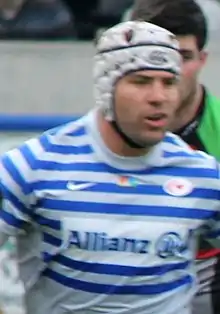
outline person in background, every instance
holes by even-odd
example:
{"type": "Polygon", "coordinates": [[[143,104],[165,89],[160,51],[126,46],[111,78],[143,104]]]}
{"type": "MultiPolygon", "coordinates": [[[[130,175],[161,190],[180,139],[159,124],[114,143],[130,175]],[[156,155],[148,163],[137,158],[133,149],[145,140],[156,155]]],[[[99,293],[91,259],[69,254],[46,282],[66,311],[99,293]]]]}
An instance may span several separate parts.
{"type": "MultiPolygon", "coordinates": [[[[180,45],[180,50],[183,61],[183,68],[181,82],[180,86],[181,98],[180,104],[176,113],[175,117],[170,125],[170,129],[178,135],[187,143],[192,147],[208,153],[220,160],[220,100],[211,93],[199,80],[199,76],[200,72],[206,63],[207,57],[206,44],[207,46],[208,32],[207,21],[199,5],[193,0],[137,0],[131,12],[130,20],[144,20],[165,28],[172,32],[176,35],[180,45]]],[[[215,248],[208,241],[201,241],[199,251],[197,257],[197,267],[199,282],[199,287],[197,296],[194,303],[194,314],[220,314],[220,250],[215,248]]]]}
{"type": "Polygon", "coordinates": [[[74,34],[73,19],[68,9],[62,0],[0,0],[0,39],[54,39],[71,38],[74,34]]]}

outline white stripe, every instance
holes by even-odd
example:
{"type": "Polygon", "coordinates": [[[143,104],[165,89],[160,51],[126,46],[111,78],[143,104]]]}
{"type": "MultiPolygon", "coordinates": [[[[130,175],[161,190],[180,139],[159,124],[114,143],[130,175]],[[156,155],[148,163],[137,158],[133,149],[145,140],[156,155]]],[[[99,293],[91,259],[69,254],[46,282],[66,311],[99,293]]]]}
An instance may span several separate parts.
{"type": "MultiPolygon", "coordinates": [[[[58,178],[63,181],[65,180],[69,181],[70,180],[75,182],[80,181],[90,182],[105,183],[117,183],[120,177],[120,175],[115,174],[107,172],[83,171],[78,170],[74,171],[73,170],[65,171],[59,171],[55,169],[49,170],[39,169],[36,170],[39,180],[45,180],[49,182],[52,182],[58,178]]],[[[161,185],[170,180],[171,176],[167,175],[132,175],[132,177],[141,180],[145,180],[146,184],[153,185],[161,185]]],[[[216,178],[207,178],[187,177],[188,180],[193,183],[196,187],[201,188],[208,189],[219,188],[216,184],[216,178]]],[[[179,178],[177,177],[172,177],[173,178],[179,178]]]]}
{"type": "MultiPolygon", "coordinates": [[[[104,294],[99,294],[83,292],[79,290],[74,290],[58,283],[49,278],[46,278],[46,282],[48,289],[47,295],[50,301],[53,297],[53,291],[61,291],[61,298],[65,293],[66,299],[65,306],[63,307],[76,314],[87,314],[90,308],[93,313],[96,308],[103,313],[107,313],[122,314],[122,311],[126,311],[127,314],[137,314],[153,314],[151,313],[175,314],[178,310],[178,314],[191,314],[191,307],[187,305],[191,302],[192,296],[194,292],[194,289],[190,289],[189,294],[187,287],[181,287],[163,294],[149,295],[145,298],[141,298],[135,295],[115,295],[107,296],[104,294]],[[112,302],[108,302],[110,298],[112,302]],[[169,306],[166,304],[169,303],[169,306]],[[117,307],[114,305],[117,304],[117,307]]],[[[35,301],[37,309],[39,307],[39,303],[35,301]]],[[[44,283],[45,279],[44,277],[42,283],[44,283]]],[[[48,307],[46,307],[45,312],[46,312],[48,307]]],[[[55,308],[53,304],[52,309],[55,308]]],[[[57,305],[57,302],[53,303],[57,305]]],[[[62,314],[60,312],[56,314],[62,314]]]]}
{"type": "MultiPolygon", "coordinates": [[[[64,134],[64,136],[68,133],[72,133],[80,128],[84,126],[84,123],[87,118],[87,114],[86,116],[83,116],[76,120],[69,122],[66,124],[62,126],[58,127],[57,131],[55,132],[55,136],[57,136],[59,138],[63,136],[64,134]]],[[[51,130],[48,131],[44,133],[48,133],[50,136],[50,132],[51,130]]],[[[54,136],[53,134],[52,136],[54,136]]]]}
{"type": "Polygon", "coordinates": [[[5,244],[6,240],[7,242],[9,236],[16,236],[20,230],[20,229],[15,227],[8,224],[0,218],[0,246],[1,248],[3,244],[5,244]]]}
{"type": "Polygon", "coordinates": [[[97,163],[96,156],[94,153],[86,154],[82,154],[78,155],[70,154],[65,155],[65,154],[54,153],[48,152],[44,152],[46,153],[40,156],[39,156],[38,160],[42,161],[46,161],[53,162],[58,161],[60,165],[64,164],[75,163],[97,163]]]}
{"type": "Polygon", "coordinates": [[[136,194],[123,194],[123,187],[121,193],[101,192],[94,192],[79,190],[81,191],[55,190],[48,190],[38,191],[37,194],[39,198],[46,196],[46,198],[53,198],[58,200],[61,199],[67,201],[80,202],[84,204],[88,202],[108,204],[117,204],[141,206],[157,206],[158,208],[164,204],[166,204],[167,208],[172,207],[180,207],[188,209],[201,209],[213,211],[214,208],[218,208],[219,204],[219,200],[213,200],[197,198],[177,197],[166,195],[150,195],[136,194]],[[108,195],[108,197],[105,196],[108,195]]]}
{"type": "Polygon", "coordinates": [[[0,168],[1,176],[5,178],[4,179],[3,183],[8,190],[20,200],[23,204],[27,204],[27,196],[22,192],[21,188],[14,180],[12,176],[3,168],[1,162],[0,164],[0,168]]]}
{"type": "Polygon", "coordinates": [[[35,138],[31,139],[25,142],[25,144],[36,158],[37,159],[40,154],[44,154],[44,149],[41,144],[39,140],[39,138],[35,138]]]}
{"type": "MultiPolygon", "coordinates": [[[[42,233],[43,232],[44,232],[50,235],[55,237],[60,240],[63,240],[61,239],[62,235],[62,230],[56,230],[52,228],[51,229],[49,225],[47,226],[41,226],[42,233]]],[[[46,216],[45,214],[44,216],[46,216]]]]}
{"type": "MultiPolygon", "coordinates": [[[[135,287],[135,285],[144,285],[149,283],[150,285],[168,283],[176,280],[178,273],[178,277],[182,277],[190,273],[190,269],[181,271],[173,271],[163,275],[163,282],[161,282],[161,278],[158,276],[141,276],[129,277],[112,275],[98,274],[86,272],[82,272],[77,270],[71,270],[60,264],[56,262],[52,262],[48,268],[53,270],[67,278],[79,280],[90,283],[100,284],[117,285],[131,285],[135,287]]],[[[118,259],[118,255],[114,257],[118,259]]],[[[146,265],[146,259],[145,262],[146,265]]]]}
{"type": "Polygon", "coordinates": [[[34,171],[30,166],[25,159],[23,155],[20,150],[16,149],[11,151],[10,150],[9,155],[11,160],[14,166],[20,174],[23,179],[27,184],[33,181],[34,171]],[[14,162],[15,161],[17,162],[14,162]]]}
{"type": "MultiPolygon", "coordinates": [[[[42,216],[49,219],[53,219],[57,220],[62,218],[65,212],[65,217],[70,217],[83,218],[85,217],[85,213],[80,212],[66,211],[58,211],[50,209],[51,210],[44,210],[42,216]]],[[[172,220],[172,223],[180,223],[180,219],[175,217],[171,217],[149,216],[132,216],[132,221],[136,222],[140,221],[153,222],[161,222],[166,223],[167,221],[169,224],[172,220]]],[[[124,219],[128,219],[128,215],[122,215],[124,214],[119,215],[113,214],[104,214],[100,215],[99,213],[86,213],[86,217],[88,218],[97,219],[105,219],[107,218],[111,219],[115,219],[119,221],[123,221],[124,219]]],[[[181,224],[185,224],[185,225],[189,226],[192,224],[193,226],[197,224],[199,225],[201,224],[201,220],[197,219],[192,220],[191,218],[181,218],[181,224]]],[[[48,226],[44,226],[41,228],[47,228],[44,230],[47,230],[48,226]]],[[[46,232],[50,232],[51,228],[46,232]]],[[[40,212],[39,215],[41,215],[40,212]]],[[[54,232],[56,232],[55,229],[54,232]]]]}
{"type": "Polygon", "coordinates": [[[88,135],[84,134],[86,135],[73,136],[63,135],[61,141],[60,138],[58,136],[50,135],[48,137],[51,144],[51,145],[55,145],[64,146],[64,147],[68,145],[69,146],[73,146],[73,150],[75,145],[77,147],[88,145],[88,139],[89,139],[88,135]]]}
{"type": "Polygon", "coordinates": [[[30,217],[26,214],[20,211],[19,209],[15,207],[13,203],[7,200],[3,200],[3,207],[6,213],[7,212],[11,214],[15,217],[16,220],[19,220],[29,222],[31,221],[30,217]]]}
{"type": "MultiPolygon", "coordinates": [[[[196,151],[192,149],[187,145],[185,146],[187,147],[179,146],[178,146],[169,142],[167,142],[164,144],[165,152],[174,153],[179,153],[188,154],[190,158],[191,156],[195,158],[195,153],[201,162],[203,158],[204,160],[205,158],[205,162],[207,162],[207,154],[203,153],[199,152],[201,151],[196,151]]],[[[212,158],[214,157],[209,157],[212,158]]]]}

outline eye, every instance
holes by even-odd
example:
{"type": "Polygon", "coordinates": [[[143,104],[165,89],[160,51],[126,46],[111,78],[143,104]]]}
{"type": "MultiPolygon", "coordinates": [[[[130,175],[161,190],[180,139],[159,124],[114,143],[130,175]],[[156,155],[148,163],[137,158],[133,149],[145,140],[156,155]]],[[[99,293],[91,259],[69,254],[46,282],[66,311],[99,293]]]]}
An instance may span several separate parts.
{"type": "Polygon", "coordinates": [[[178,78],[177,77],[173,77],[171,78],[167,78],[163,80],[164,85],[168,86],[172,86],[177,84],[178,82],[178,78]]]}
{"type": "Polygon", "coordinates": [[[194,52],[192,51],[185,50],[181,50],[180,52],[183,59],[183,61],[189,61],[194,59],[195,57],[194,52]]]}

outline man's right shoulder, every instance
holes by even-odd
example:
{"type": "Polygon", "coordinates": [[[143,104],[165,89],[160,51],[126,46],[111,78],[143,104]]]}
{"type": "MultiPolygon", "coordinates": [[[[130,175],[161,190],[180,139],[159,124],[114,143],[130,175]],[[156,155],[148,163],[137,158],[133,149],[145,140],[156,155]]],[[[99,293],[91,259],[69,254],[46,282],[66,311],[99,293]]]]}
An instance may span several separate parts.
{"type": "Polygon", "coordinates": [[[69,122],[65,124],[54,128],[49,130],[44,133],[43,133],[42,137],[48,137],[56,139],[56,142],[60,142],[60,144],[63,144],[63,140],[67,138],[77,137],[78,136],[85,135],[86,133],[86,116],[84,116],[80,118],[71,122],[69,122]]]}
{"type": "Polygon", "coordinates": [[[8,151],[1,156],[1,161],[4,166],[14,165],[19,168],[24,168],[24,172],[28,168],[32,170],[37,170],[42,162],[43,161],[48,160],[56,162],[57,157],[59,159],[58,155],[62,155],[69,154],[70,150],[74,155],[74,148],[76,149],[81,146],[85,145],[87,141],[86,129],[84,121],[84,116],[82,118],[72,122],[57,127],[49,130],[43,133],[38,137],[29,139],[19,146],[15,148],[8,151]]]}
{"type": "Polygon", "coordinates": [[[30,195],[35,188],[35,184],[39,181],[45,180],[49,176],[54,176],[53,171],[59,172],[68,168],[71,162],[74,167],[75,158],[79,157],[78,154],[85,150],[85,144],[87,140],[87,136],[84,135],[85,131],[84,125],[81,120],[80,121],[72,122],[47,131],[38,137],[30,139],[19,146],[3,154],[0,161],[0,177],[1,185],[14,190],[21,189],[24,195],[30,195]]]}

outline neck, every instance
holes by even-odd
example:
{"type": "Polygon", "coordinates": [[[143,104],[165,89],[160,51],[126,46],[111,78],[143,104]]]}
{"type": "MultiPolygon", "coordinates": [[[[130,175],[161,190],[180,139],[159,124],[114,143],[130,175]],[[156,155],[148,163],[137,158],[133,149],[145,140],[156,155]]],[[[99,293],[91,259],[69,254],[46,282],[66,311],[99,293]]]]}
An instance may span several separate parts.
{"type": "Polygon", "coordinates": [[[198,111],[201,102],[202,96],[202,86],[198,85],[194,94],[189,97],[181,106],[179,110],[176,113],[175,118],[173,122],[170,127],[171,131],[177,131],[183,128],[192,121],[195,117],[198,111]]]}
{"type": "Polygon", "coordinates": [[[98,112],[98,123],[100,132],[103,139],[103,140],[108,148],[114,153],[120,156],[127,157],[139,157],[144,155],[151,149],[138,149],[130,147],[121,137],[113,127],[112,127],[111,123],[106,120],[103,116],[101,112],[98,112]]]}

